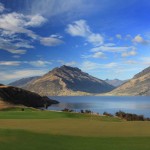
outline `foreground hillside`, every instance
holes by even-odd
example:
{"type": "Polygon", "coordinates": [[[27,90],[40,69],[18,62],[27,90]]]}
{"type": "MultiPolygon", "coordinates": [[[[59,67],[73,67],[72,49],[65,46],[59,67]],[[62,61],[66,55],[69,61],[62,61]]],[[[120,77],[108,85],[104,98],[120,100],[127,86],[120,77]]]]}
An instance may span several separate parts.
{"type": "Polygon", "coordinates": [[[137,74],[130,80],[114,90],[108,93],[110,95],[141,95],[150,96],[150,67],[149,67],[145,69],[144,70],[137,74]]]}
{"type": "Polygon", "coordinates": [[[59,68],[56,68],[39,78],[33,81],[32,81],[22,88],[29,90],[30,91],[31,91],[39,93],[41,95],[48,95],[46,96],[55,95],[88,95],[93,94],[109,92],[115,88],[111,85],[110,85],[104,81],[96,78],[84,72],[77,68],[67,66],[63,66],[59,68]]]}
{"type": "Polygon", "coordinates": [[[0,108],[7,107],[14,105],[23,105],[31,107],[41,107],[48,106],[54,103],[57,103],[57,101],[51,100],[47,97],[42,97],[39,95],[35,93],[25,90],[24,90],[20,88],[9,86],[7,86],[0,84],[0,108]]]}

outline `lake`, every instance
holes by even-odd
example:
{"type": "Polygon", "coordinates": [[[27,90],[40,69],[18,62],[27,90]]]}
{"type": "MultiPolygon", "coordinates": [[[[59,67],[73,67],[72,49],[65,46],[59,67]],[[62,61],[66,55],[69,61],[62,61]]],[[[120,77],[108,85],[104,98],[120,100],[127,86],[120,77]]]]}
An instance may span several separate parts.
{"type": "Polygon", "coordinates": [[[52,110],[61,110],[65,108],[71,109],[77,111],[75,112],[80,112],[80,110],[90,110],[96,113],[100,113],[101,114],[104,112],[106,112],[114,114],[118,111],[120,110],[125,112],[139,114],[139,115],[143,115],[146,117],[150,117],[150,97],[146,96],[105,96],[51,96],[48,98],[54,99],[59,101],[61,103],[52,105],[47,109],[52,110]]]}

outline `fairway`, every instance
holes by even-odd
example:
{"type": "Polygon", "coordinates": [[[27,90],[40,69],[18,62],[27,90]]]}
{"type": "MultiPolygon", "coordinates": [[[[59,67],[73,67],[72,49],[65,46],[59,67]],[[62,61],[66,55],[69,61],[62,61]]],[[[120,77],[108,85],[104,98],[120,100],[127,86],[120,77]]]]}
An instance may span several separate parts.
{"type": "Polygon", "coordinates": [[[12,109],[14,110],[0,111],[0,150],[18,149],[17,150],[23,149],[39,150],[43,148],[49,149],[60,150],[74,150],[79,149],[84,150],[98,149],[107,150],[111,149],[118,150],[116,149],[129,150],[146,150],[150,149],[150,143],[149,145],[150,135],[150,122],[142,121],[125,121],[118,118],[86,114],[72,113],[62,112],[40,111],[29,109],[25,109],[25,111],[20,111],[20,109],[12,109]]]}

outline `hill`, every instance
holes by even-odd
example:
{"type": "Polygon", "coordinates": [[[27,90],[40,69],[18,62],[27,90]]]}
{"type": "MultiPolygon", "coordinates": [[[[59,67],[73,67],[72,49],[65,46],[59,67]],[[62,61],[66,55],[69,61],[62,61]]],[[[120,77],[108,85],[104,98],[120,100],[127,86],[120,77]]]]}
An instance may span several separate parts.
{"type": "Polygon", "coordinates": [[[118,87],[124,83],[128,81],[126,80],[121,80],[117,79],[109,80],[111,79],[107,79],[104,81],[111,85],[115,87],[118,87]]]}
{"type": "Polygon", "coordinates": [[[53,95],[51,96],[60,95],[87,95],[99,93],[103,93],[108,92],[114,89],[115,88],[111,85],[110,85],[104,81],[94,77],[84,72],[77,68],[73,67],[66,66],[64,65],[59,68],[55,68],[51,71],[39,78],[29,83],[24,87],[23,88],[27,89],[27,90],[39,93],[41,95],[46,95],[48,96],[53,95]]]}
{"type": "Polygon", "coordinates": [[[141,95],[150,96],[150,67],[149,67],[145,69],[144,70],[137,74],[130,80],[114,90],[108,93],[110,95],[141,95]]]}
{"type": "Polygon", "coordinates": [[[41,76],[33,76],[35,77],[31,77],[20,79],[16,81],[9,83],[10,86],[20,87],[24,87],[25,86],[30,82],[35,80],[39,78],[41,76]]]}
{"type": "Polygon", "coordinates": [[[0,84],[0,108],[4,107],[7,106],[5,107],[12,105],[22,105],[30,107],[35,107],[35,108],[39,107],[43,107],[48,106],[55,103],[59,103],[57,101],[49,99],[48,97],[44,96],[43,97],[35,93],[25,90],[24,90],[20,88],[9,86],[7,86],[0,84]]]}

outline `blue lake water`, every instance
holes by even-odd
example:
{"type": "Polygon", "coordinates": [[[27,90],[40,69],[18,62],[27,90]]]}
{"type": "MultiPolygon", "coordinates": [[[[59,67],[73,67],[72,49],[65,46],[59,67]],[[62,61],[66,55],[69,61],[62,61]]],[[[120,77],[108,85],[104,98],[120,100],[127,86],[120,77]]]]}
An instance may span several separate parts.
{"type": "Polygon", "coordinates": [[[131,96],[133,97],[127,96],[121,96],[123,97],[117,96],[51,96],[48,98],[51,98],[59,101],[60,102],[59,104],[55,104],[49,107],[48,109],[51,110],[61,110],[65,108],[72,109],[78,112],[80,112],[81,108],[83,110],[90,110],[96,113],[100,113],[101,114],[105,111],[109,113],[116,114],[114,113],[120,110],[125,112],[138,114],[143,115],[146,117],[150,117],[150,97],[142,96],[131,96]]]}

